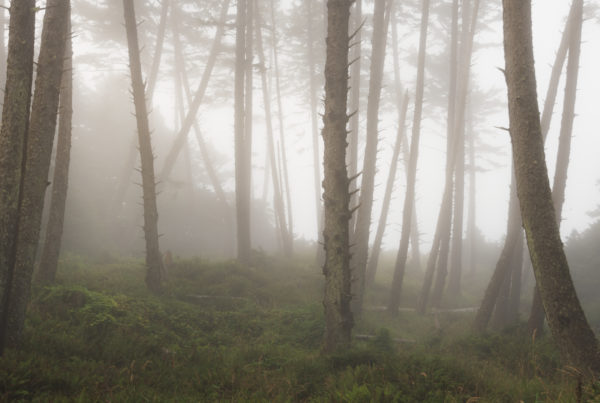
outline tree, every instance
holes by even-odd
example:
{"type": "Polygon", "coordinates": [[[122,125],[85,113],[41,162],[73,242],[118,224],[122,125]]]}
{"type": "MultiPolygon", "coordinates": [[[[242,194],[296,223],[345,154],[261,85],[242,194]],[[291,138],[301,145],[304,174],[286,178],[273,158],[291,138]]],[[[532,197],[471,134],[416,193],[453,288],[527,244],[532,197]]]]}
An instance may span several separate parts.
{"type": "Polygon", "coordinates": [[[537,99],[532,40],[530,0],[503,0],[504,51],[506,64],[505,73],[508,90],[509,120],[517,190],[522,218],[534,271],[550,329],[564,360],[588,375],[598,375],[600,371],[600,354],[597,341],[587,321],[576,294],[561,240],[552,199],[545,159],[537,99]]]}
{"type": "MultiPolygon", "coordinates": [[[[358,174],[358,135],[360,128],[360,96],[361,70],[362,26],[363,22],[362,9],[362,0],[355,0],[354,5],[354,11],[351,17],[351,30],[353,30],[353,42],[351,45],[351,54],[352,61],[350,73],[351,80],[350,89],[350,112],[351,114],[350,123],[348,162],[349,170],[349,177],[356,178],[358,174]]],[[[350,205],[353,206],[357,205],[357,191],[356,180],[352,180],[351,185],[351,196],[350,205]]],[[[350,231],[353,232],[356,224],[356,216],[354,213],[350,222],[350,231]]]]}
{"type": "Polygon", "coordinates": [[[326,354],[345,347],[350,344],[353,321],[350,307],[351,295],[350,255],[349,250],[349,222],[351,215],[349,208],[349,181],[346,168],[347,106],[348,78],[348,51],[349,39],[348,30],[351,0],[328,0],[328,20],[325,74],[325,112],[323,116],[324,166],[323,196],[324,200],[324,229],[323,233],[325,256],[323,271],[325,278],[325,294],[323,303],[325,312],[325,334],[323,350],[326,354]]]}
{"type": "Polygon", "coordinates": [[[374,8],[372,47],[369,88],[367,107],[367,128],[359,203],[356,226],[353,237],[354,251],[351,261],[355,286],[353,304],[353,311],[358,314],[362,309],[362,303],[364,295],[365,281],[369,242],[376,166],[378,138],[379,108],[383,76],[383,70],[385,59],[385,51],[387,39],[387,27],[389,23],[391,2],[377,1],[374,8]]]}
{"type": "Polygon", "coordinates": [[[411,229],[415,196],[416,178],[416,171],[417,165],[423,100],[427,36],[427,32],[429,16],[429,0],[422,0],[422,7],[418,61],[416,90],[415,97],[415,109],[413,119],[409,164],[407,171],[407,184],[405,196],[400,243],[395,265],[388,307],[389,312],[396,312],[399,306],[401,289],[404,275],[408,251],[408,246],[411,229]]]}
{"type": "MultiPolygon", "coordinates": [[[[39,266],[38,279],[44,283],[54,283],[60,251],[63,229],[68,183],[70,156],[73,108],[72,104],[73,76],[72,67],[72,42],[70,34],[66,42],[64,66],[60,93],[59,108],[58,141],[57,139],[56,153],[48,222],[39,266]]],[[[70,20],[68,32],[70,33],[70,20]]]]}
{"type": "Polygon", "coordinates": [[[152,148],[146,103],[144,83],[142,77],[134,4],[132,0],[123,0],[125,23],[127,38],[133,97],[138,134],[141,166],[144,216],[144,232],[146,247],[146,283],[149,289],[154,292],[160,292],[164,271],[161,252],[159,248],[158,229],[158,215],[156,197],[156,187],[154,169],[154,156],[152,148]]]}
{"type": "Polygon", "coordinates": [[[25,320],[25,313],[29,298],[35,258],[39,242],[41,224],[54,138],[59,100],[60,85],[63,69],[63,61],[68,33],[68,20],[70,13],[70,0],[50,0],[47,4],[43,25],[41,42],[37,65],[37,72],[29,126],[27,134],[19,209],[19,217],[15,258],[11,282],[7,291],[7,301],[3,321],[6,344],[12,346],[18,345],[25,320]]]}
{"type": "Polygon", "coordinates": [[[35,1],[11,1],[6,82],[0,133],[0,356],[3,352],[6,342],[5,326],[6,310],[8,303],[10,285],[12,281],[17,239],[19,204],[22,186],[21,182],[24,152],[29,121],[33,68],[34,37],[35,25],[35,1]]]}

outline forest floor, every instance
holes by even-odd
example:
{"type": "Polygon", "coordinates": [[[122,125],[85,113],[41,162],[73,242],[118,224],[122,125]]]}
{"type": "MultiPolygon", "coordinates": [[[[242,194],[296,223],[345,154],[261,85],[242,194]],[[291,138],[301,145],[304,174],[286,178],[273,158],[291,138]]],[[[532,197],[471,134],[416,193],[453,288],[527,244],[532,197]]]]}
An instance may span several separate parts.
{"type": "MultiPolygon", "coordinates": [[[[256,255],[252,269],[239,268],[235,263],[198,260],[176,260],[170,269],[164,294],[155,297],[145,289],[143,263],[133,260],[94,262],[70,255],[61,262],[57,286],[34,288],[21,350],[8,350],[0,360],[0,401],[159,402],[240,401],[393,402],[556,402],[600,401],[600,385],[583,385],[581,392],[571,371],[561,367],[550,338],[530,339],[522,326],[477,337],[469,332],[473,313],[463,312],[421,316],[407,310],[395,315],[369,308],[356,321],[354,334],[359,336],[349,351],[324,358],[319,352],[324,328],[321,300],[323,277],[318,268],[299,259],[292,261],[256,255]]],[[[378,306],[388,291],[381,285],[368,296],[369,307],[378,306]]],[[[412,284],[409,278],[405,305],[410,306],[412,284]]]]}

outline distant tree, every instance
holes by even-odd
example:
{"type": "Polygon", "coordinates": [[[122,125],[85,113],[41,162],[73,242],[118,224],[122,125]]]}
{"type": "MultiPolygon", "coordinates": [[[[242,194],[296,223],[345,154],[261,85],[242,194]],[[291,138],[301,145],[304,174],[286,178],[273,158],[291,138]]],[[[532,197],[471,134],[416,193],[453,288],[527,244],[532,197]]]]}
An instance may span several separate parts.
{"type": "Polygon", "coordinates": [[[353,286],[353,312],[361,313],[365,286],[366,268],[368,257],[369,241],[375,179],[378,141],[379,135],[379,111],[387,38],[387,28],[389,24],[391,1],[382,0],[375,2],[374,8],[372,47],[368,98],[367,107],[367,127],[359,202],[356,225],[353,237],[354,248],[351,263],[354,279],[353,286]]]}
{"type": "Polygon", "coordinates": [[[545,159],[537,99],[532,40],[530,0],[503,0],[504,42],[509,108],[510,131],[514,160],[514,166],[521,213],[536,279],[547,316],[549,327],[564,360],[587,375],[600,375],[600,354],[597,340],[587,321],[576,294],[561,240],[552,199],[545,159]]]}
{"type": "Polygon", "coordinates": [[[156,196],[156,188],[154,168],[154,156],[152,148],[146,103],[144,82],[142,76],[137,33],[137,25],[133,0],[123,0],[127,38],[133,97],[138,134],[141,164],[144,218],[144,231],[146,246],[146,283],[151,292],[160,292],[164,278],[164,271],[158,236],[158,214],[156,196]]]}
{"type": "Polygon", "coordinates": [[[325,261],[323,272],[325,276],[325,294],[323,303],[325,312],[325,334],[323,352],[328,353],[347,347],[350,343],[353,320],[350,307],[351,295],[351,283],[348,221],[351,216],[349,209],[349,183],[346,166],[347,116],[349,23],[351,0],[328,0],[328,19],[326,61],[325,68],[325,112],[323,118],[324,125],[322,133],[324,144],[324,179],[323,183],[324,213],[324,239],[325,261]]]}
{"type": "Polygon", "coordinates": [[[23,161],[30,113],[31,91],[32,87],[35,19],[35,0],[12,0],[10,6],[10,16],[7,69],[0,136],[0,356],[6,344],[6,313],[9,297],[9,291],[12,280],[16,249],[19,205],[22,189],[23,161]]]}
{"type": "Polygon", "coordinates": [[[413,213],[415,196],[417,162],[418,156],[423,99],[425,71],[425,64],[430,0],[422,0],[422,6],[418,60],[416,91],[415,96],[415,108],[413,120],[409,165],[407,171],[407,186],[405,195],[400,243],[395,265],[388,308],[389,312],[396,312],[399,307],[402,284],[406,265],[413,213]]]}
{"type": "Polygon", "coordinates": [[[72,119],[73,112],[72,99],[73,82],[72,43],[70,32],[70,20],[66,45],[64,65],[60,92],[58,134],[54,172],[53,176],[49,215],[43,248],[39,265],[38,280],[43,283],[54,283],[60,251],[63,230],[68,183],[71,145],[72,119]]]}
{"type": "Polygon", "coordinates": [[[14,266],[8,295],[4,321],[7,345],[15,346],[19,343],[25,320],[25,313],[29,298],[35,259],[40,237],[40,230],[55,132],[64,57],[69,24],[70,0],[49,0],[46,6],[43,24],[40,51],[38,58],[34,93],[26,142],[24,168],[20,201],[18,231],[14,266]]]}
{"type": "MultiPolygon", "coordinates": [[[[349,149],[347,157],[348,161],[349,177],[352,178],[350,192],[351,193],[350,206],[355,206],[358,202],[357,178],[358,172],[358,144],[360,125],[360,113],[361,77],[362,55],[362,27],[363,23],[362,8],[362,0],[355,0],[353,10],[351,13],[351,25],[350,29],[354,39],[350,45],[351,62],[350,73],[350,118],[349,149]]],[[[354,231],[357,215],[353,214],[350,223],[351,235],[354,231]]]]}

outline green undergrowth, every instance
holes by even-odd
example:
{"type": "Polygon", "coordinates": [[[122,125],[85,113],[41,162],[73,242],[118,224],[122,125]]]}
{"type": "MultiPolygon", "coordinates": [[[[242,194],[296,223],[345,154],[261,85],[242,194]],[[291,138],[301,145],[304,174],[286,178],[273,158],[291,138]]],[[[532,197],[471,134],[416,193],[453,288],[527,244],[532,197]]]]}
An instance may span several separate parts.
{"type": "MultiPolygon", "coordinates": [[[[379,311],[367,312],[356,322],[355,335],[364,335],[347,351],[324,357],[319,352],[324,329],[321,300],[322,276],[318,269],[302,262],[271,259],[258,254],[251,268],[242,268],[231,262],[212,262],[200,260],[176,261],[169,271],[169,280],[162,295],[155,296],[145,291],[143,264],[132,259],[107,263],[91,263],[76,257],[69,257],[62,262],[57,286],[34,288],[21,350],[7,350],[0,360],[0,397],[1,401],[158,402],[238,401],[393,402],[509,402],[577,401],[577,383],[571,372],[561,369],[554,347],[548,339],[530,340],[521,328],[476,337],[469,332],[470,316],[456,315],[418,317],[414,312],[402,312],[394,316],[379,311]]],[[[595,392],[591,386],[583,386],[582,397],[591,399],[595,392]]]]}

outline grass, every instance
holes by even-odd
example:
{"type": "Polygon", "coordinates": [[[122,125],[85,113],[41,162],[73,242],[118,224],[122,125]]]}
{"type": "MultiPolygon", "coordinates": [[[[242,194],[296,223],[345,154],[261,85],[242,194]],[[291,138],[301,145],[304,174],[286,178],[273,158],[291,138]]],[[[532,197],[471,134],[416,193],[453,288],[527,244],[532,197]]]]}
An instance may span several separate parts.
{"type": "MultiPolygon", "coordinates": [[[[577,382],[569,372],[561,369],[555,349],[549,339],[530,340],[521,327],[479,337],[469,333],[471,317],[462,315],[440,317],[437,328],[431,316],[420,317],[411,311],[392,316],[384,312],[368,312],[357,322],[355,333],[375,335],[366,341],[356,341],[349,351],[325,357],[319,354],[324,329],[321,301],[322,276],[318,269],[299,261],[280,260],[257,254],[253,268],[244,269],[231,262],[213,262],[202,260],[176,261],[169,273],[169,281],[163,295],[155,296],[145,291],[143,264],[134,260],[93,263],[72,255],[62,261],[57,285],[34,289],[21,350],[7,350],[0,360],[0,401],[159,402],[237,401],[386,402],[569,402],[577,400],[577,382]],[[413,339],[415,343],[396,343],[396,338],[413,339]]],[[[586,399],[600,401],[595,385],[587,385],[582,392],[586,399]]]]}

